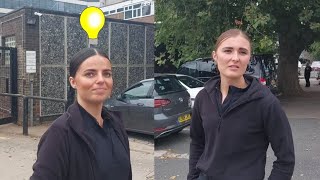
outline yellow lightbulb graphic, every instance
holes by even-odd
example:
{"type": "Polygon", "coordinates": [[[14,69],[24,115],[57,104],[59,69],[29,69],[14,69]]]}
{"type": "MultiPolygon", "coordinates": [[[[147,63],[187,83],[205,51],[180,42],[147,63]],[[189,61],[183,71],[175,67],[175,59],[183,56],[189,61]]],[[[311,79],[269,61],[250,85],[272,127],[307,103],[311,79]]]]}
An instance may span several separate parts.
{"type": "Polygon", "coordinates": [[[105,23],[105,17],[101,9],[96,7],[92,7],[94,6],[84,9],[80,16],[80,24],[84,30],[85,31],[87,32],[89,38],[92,39],[97,39],[98,35],[100,31],[103,27],[105,23]]]}

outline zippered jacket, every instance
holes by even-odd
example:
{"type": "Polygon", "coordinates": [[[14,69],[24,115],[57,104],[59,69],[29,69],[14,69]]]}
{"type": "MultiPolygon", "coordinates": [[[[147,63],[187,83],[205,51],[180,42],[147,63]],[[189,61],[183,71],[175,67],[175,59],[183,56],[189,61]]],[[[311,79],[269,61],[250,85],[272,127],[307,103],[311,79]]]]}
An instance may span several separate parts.
{"type": "MultiPolygon", "coordinates": [[[[53,122],[53,123],[44,134],[41,138],[38,147],[37,159],[33,167],[34,172],[29,180],[98,180],[97,175],[98,166],[96,159],[97,158],[94,148],[95,144],[90,140],[90,135],[87,130],[88,128],[85,121],[81,115],[80,108],[78,103],[75,103],[70,106],[66,112],[53,122]]],[[[130,162],[130,153],[128,137],[119,115],[115,112],[106,110],[106,111],[110,117],[110,122],[124,147],[130,162]]],[[[132,180],[131,164],[130,166],[130,174],[127,180],[132,180]]],[[[110,172],[111,176],[115,172],[110,172]]]]}
{"type": "Polygon", "coordinates": [[[291,129],[287,118],[278,100],[270,91],[267,87],[260,84],[258,80],[250,76],[245,76],[246,81],[250,82],[250,87],[221,114],[219,113],[215,97],[215,93],[220,89],[216,88],[220,81],[220,76],[213,78],[206,83],[204,89],[200,91],[196,97],[192,115],[192,119],[190,129],[190,138],[191,136],[188,180],[193,180],[197,179],[200,173],[206,175],[209,179],[220,180],[263,180],[265,175],[266,152],[270,143],[277,159],[273,163],[272,171],[268,180],[290,180],[293,173],[295,162],[294,148],[291,129]]]}

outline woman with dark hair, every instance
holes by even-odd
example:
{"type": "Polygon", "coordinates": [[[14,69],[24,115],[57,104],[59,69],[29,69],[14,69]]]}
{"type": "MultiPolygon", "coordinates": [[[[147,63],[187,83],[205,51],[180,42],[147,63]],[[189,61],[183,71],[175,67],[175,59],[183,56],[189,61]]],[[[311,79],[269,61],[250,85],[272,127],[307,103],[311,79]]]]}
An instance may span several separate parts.
{"type": "Polygon", "coordinates": [[[66,112],[57,119],[54,122],[44,134],[39,143],[37,156],[37,160],[33,166],[34,171],[31,180],[102,180],[131,180],[132,176],[130,160],[130,155],[128,138],[120,118],[117,114],[106,109],[103,105],[105,100],[110,97],[113,85],[111,63],[107,55],[97,49],[90,48],[86,48],[77,53],[70,61],[70,76],[69,80],[70,84],[77,92],[76,101],[70,106],[66,112]]]}
{"type": "Polygon", "coordinates": [[[245,75],[245,72],[250,60],[251,52],[251,42],[249,38],[243,31],[236,29],[231,29],[221,34],[217,40],[215,48],[212,54],[213,60],[217,63],[220,75],[212,78],[206,83],[204,89],[197,94],[194,105],[190,130],[190,138],[191,136],[188,180],[263,180],[265,175],[266,153],[270,143],[277,160],[273,162],[273,168],[268,180],[290,180],[293,173],[295,161],[294,148],[291,129],[286,116],[278,100],[270,91],[267,87],[262,85],[256,78],[245,75]]]}

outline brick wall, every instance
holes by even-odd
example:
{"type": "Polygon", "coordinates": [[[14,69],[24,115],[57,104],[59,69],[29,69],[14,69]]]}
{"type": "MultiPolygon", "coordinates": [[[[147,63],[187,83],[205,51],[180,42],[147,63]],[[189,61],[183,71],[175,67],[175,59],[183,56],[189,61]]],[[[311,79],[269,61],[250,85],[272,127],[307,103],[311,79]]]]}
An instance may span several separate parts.
{"type": "MultiPolygon", "coordinates": [[[[5,37],[11,36],[15,36],[16,44],[17,51],[20,52],[23,50],[23,38],[24,34],[22,30],[24,18],[23,13],[24,15],[24,10],[20,10],[13,13],[9,13],[8,15],[0,17],[0,34],[2,38],[3,41],[5,37]]],[[[22,84],[24,78],[25,78],[23,69],[22,68],[20,64],[24,63],[22,58],[23,54],[18,52],[17,56],[18,64],[19,64],[18,69],[18,93],[23,93],[22,84]]],[[[18,98],[18,112],[19,112],[18,116],[23,117],[21,116],[22,108],[22,102],[21,98],[18,98]]],[[[10,98],[6,97],[5,99],[7,100],[6,103],[10,103],[10,98]]],[[[10,108],[8,108],[11,112],[11,108],[10,105],[8,104],[10,108]]],[[[10,77],[10,74],[8,74],[8,77],[10,77]]],[[[1,44],[4,45],[4,42],[1,44]]]]}
{"type": "MultiPolygon", "coordinates": [[[[34,82],[34,91],[33,95],[38,96],[39,94],[39,69],[37,69],[37,73],[32,75],[26,73],[26,66],[25,62],[26,60],[25,55],[25,51],[36,51],[37,53],[36,55],[37,63],[39,63],[39,31],[38,16],[33,15],[34,11],[31,9],[22,9],[8,14],[6,16],[0,17],[0,34],[4,40],[4,38],[10,36],[15,36],[17,52],[18,70],[18,94],[30,95],[30,80],[33,76],[34,82]],[[31,19],[35,19],[36,20],[35,24],[30,24],[26,23],[31,19]]],[[[23,99],[18,97],[18,123],[22,123],[23,113],[23,99]]],[[[33,107],[34,115],[32,115],[36,118],[40,116],[39,112],[39,102],[34,100],[34,104],[28,106],[33,107]]],[[[10,98],[6,97],[7,101],[6,103],[10,102],[10,98]]]]}

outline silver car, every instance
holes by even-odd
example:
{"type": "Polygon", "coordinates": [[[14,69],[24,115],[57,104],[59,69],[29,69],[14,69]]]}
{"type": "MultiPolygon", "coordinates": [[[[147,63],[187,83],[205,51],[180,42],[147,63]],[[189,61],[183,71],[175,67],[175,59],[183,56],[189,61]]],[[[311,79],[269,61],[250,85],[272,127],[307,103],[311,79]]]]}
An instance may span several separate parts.
{"type": "Polygon", "coordinates": [[[191,115],[191,103],[190,96],[186,89],[181,85],[175,76],[169,75],[160,75],[153,78],[140,81],[127,89],[114,99],[106,100],[105,106],[110,110],[119,112],[124,123],[126,130],[145,134],[154,135],[155,138],[166,136],[172,133],[181,131],[186,126],[190,125],[191,115]]]}

